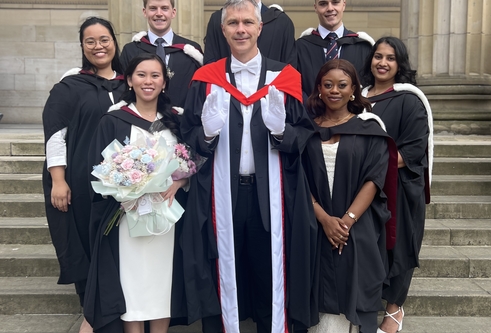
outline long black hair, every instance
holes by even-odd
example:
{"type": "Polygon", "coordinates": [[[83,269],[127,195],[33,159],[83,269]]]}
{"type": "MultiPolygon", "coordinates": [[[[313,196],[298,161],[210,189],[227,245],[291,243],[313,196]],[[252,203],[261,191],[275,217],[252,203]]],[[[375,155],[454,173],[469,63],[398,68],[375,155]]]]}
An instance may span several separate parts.
{"type": "Polygon", "coordinates": [[[371,66],[372,60],[376,51],[378,47],[381,43],[386,43],[394,49],[396,60],[398,67],[398,71],[395,77],[395,83],[408,83],[416,85],[416,70],[412,70],[410,65],[408,52],[406,47],[404,43],[398,38],[389,36],[380,38],[373,46],[369,56],[366,59],[365,64],[363,70],[363,76],[368,85],[374,86],[375,80],[373,73],[371,71],[371,66]]]}
{"type": "MultiPolygon", "coordinates": [[[[139,64],[144,61],[153,60],[157,61],[161,66],[165,82],[167,83],[169,80],[165,64],[160,57],[152,53],[143,53],[136,56],[130,61],[124,74],[125,76],[125,82],[126,88],[120,99],[123,100],[129,104],[136,102],[136,95],[134,91],[129,89],[128,78],[132,76],[139,64]]],[[[157,110],[162,116],[161,121],[177,138],[181,139],[180,130],[180,120],[178,115],[172,109],[171,101],[167,94],[163,91],[158,95],[157,106],[157,110]]]]}
{"type": "Polygon", "coordinates": [[[336,69],[342,70],[345,74],[351,78],[352,84],[355,88],[353,94],[355,98],[354,101],[349,101],[347,105],[348,111],[354,114],[358,114],[362,113],[364,109],[371,112],[371,104],[366,98],[361,95],[361,90],[360,81],[357,75],[357,72],[353,65],[348,61],[343,59],[334,59],[328,61],[322,66],[317,75],[314,86],[314,90],[308,98],[307,103],[307,108],[310,114],[316,118],[325,114],[326,109],[326,105],[319,97],[320,92],[318,88],[321,83],[323,77],[330,71],[336,69]]]}
{"type": "Polygon", "coordinates": [[[79,39],[82,50],[82,70],[92,71],[93,73],[97,73],[97,69],[86,57],[84,53],[83,46],[83,42],[84,32],[87,27],[97,24],[99,24],[107,28],[113,40],[115,48],[115,53],[113,58],[111,62],[112,69],[118,73],[123,73],[123,69],[119,57],[120,51],[115,33],[112,25],[109,21],[99,17],[89,17],[81,24],[79,32],[79,39]]]}

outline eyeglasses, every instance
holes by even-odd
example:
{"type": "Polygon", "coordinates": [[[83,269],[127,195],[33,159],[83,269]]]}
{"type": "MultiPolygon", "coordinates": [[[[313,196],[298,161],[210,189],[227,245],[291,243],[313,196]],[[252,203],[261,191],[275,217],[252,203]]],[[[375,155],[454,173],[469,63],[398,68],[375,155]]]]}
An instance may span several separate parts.
{"type": "Polygon", "coordinates": [[[97,43],[98,42],[101,46],[105,48],[109,46],[112,40],[111,38],[107,37],[103,37],[101,38],[102,39],[96,40],[92,38],[86,39],[83,43],[86,47],[90,49],[94,49],[96,47],[97,43]]]}

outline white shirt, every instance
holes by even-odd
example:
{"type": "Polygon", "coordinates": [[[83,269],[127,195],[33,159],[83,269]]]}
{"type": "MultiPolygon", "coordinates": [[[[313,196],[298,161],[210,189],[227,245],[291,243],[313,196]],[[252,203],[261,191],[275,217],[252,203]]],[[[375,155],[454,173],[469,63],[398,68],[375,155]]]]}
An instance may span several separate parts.
{"type": "MultiPolygon", "coordinates": [[[[339,38],[343,36],[344,32],[344,24],[341,24],[341,25],[338,29],[334,31],[330,31],[320,25],[318,27],[318,31],[320,35],[324,40],[328,34],[332,32],[336,33],[336,34],[338,37],[339,38]]],[[[341,47],[338,48],[338,49],[338,59],[340,56],[341,47]]],[[[324,47],[324,53],[328,52],[327,51],[326,47],[325,49],[324,47]]]]}
{"type": "MultiPolygon", "coordinates": [[[[243,118],[243,131],[241,147],[241,154],[240,159],[239,174],[244,175],[255,174],[255,168],[250,124],[251,122],[253,108],[253,104],[248,106],[241,104],[241,110],[243,118]]],[[[237,89],[243,93],[247,98],[256,92],[258,87],[262,62],[262,56],[258,49],[258,54],[248,62],[244,64],[246,66],[253,63],[257,63],[258,70],[254,74],[247,70],[243,70],[234,74],[237,89]]],[[[232,54],[231,59],[231,63],[241,63],[232,54]]]]}
{"type": "MultiPolygon", "coordinates": [[[[168,46],[172,45],[173,37],[174,39],[174,34],[172,28],[170,28],[168,32],[164,35],[162,36],[158,36],[151,31],[149,29],[148,34],[149,40],[151,44],[156,45],[155,42],[157,38],[163,38],[164,40],[163,46],[168,46]]],[[[169,60],[170,54],[166,53],[165,59],[166,65],[168,64],[169,60]]]]}

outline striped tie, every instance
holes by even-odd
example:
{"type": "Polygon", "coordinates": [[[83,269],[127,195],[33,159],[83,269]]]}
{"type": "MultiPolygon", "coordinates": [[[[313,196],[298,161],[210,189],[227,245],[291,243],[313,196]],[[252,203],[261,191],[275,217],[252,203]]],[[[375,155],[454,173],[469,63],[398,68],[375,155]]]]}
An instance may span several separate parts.
{"type": "Polygon", "coordinates": [[[332,32],[327,35],[327,37],[329,40],[329,42],[325,56],[325,60],[326,62],[330,60],[338,58],[338,48],[337,43],[336,41],[337,37],[336,33],[332,32]]]}

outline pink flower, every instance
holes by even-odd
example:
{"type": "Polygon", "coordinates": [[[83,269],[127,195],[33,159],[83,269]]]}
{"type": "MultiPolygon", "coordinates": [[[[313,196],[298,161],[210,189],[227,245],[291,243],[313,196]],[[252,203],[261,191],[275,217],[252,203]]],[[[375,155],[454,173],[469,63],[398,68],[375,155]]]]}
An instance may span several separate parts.
{"type": "Polygon", "coordinates": [[[186,147],[182,144],[176,144],[175,147],[176,154],[179,156],[181,156],[185,159],[189,159],[189,155],[187,149],[186,151],[186,147]]]}
{"type": "Polygon", "coordinates": [[[129,176],[130,180],[133,184],[137,184],[137,183],[141,182],[143,174],[141,171],[137,170],[131,170],[129,176]]]}
{"type": "Polygon", "coordinates": [[[154,149],[151,148],[149,149],[145,152],[153,158],[156,156],[157,156],[158,152],[154,149]]]}
{"type": "Polygon", "coordinates": [[[118,155],[114,157],[113,161],[118,164],[121,164],[123,162],[124,158],[122,155],[118,155]]]}
{"type": "Polygon", "coordinates": [[[130,145],[127,145],[123,147],[122,150],[125,153],[127,153],[133,150],[134,148],[134,147],[130,145]]]}
{"type": "Polygon", "coordinates": [[[128,158],[126,159],[121,163],[121,167],[125,170],[128,170],[132,168],[134,164],[134,161],[132,159],[128,158]]]}

